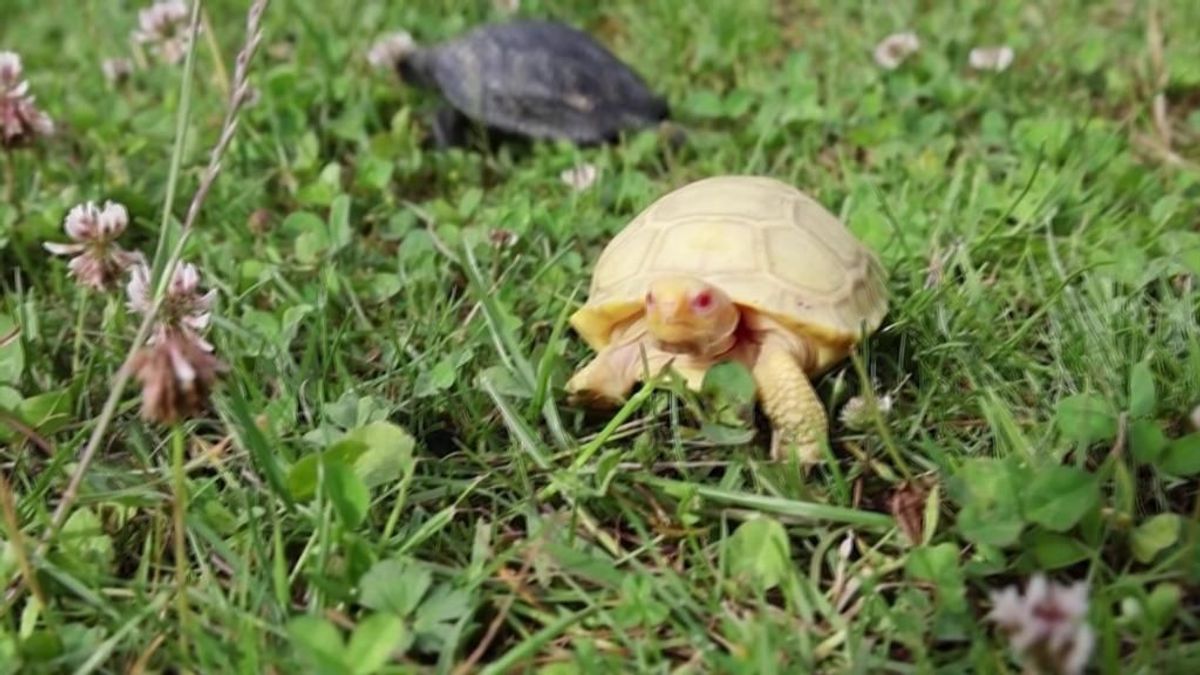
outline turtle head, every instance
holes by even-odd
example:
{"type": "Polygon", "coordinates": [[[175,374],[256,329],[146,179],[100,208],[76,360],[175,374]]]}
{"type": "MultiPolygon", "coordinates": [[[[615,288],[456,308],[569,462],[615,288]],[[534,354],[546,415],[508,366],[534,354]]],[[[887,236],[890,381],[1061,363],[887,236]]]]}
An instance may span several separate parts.
{"type": "Polygon", "coordinates": [[[411,34],[406,31],[400,30],[384,36],[375,42],[368,53],[367,57],[369,62],[376,67],[394,69],[399,73],[402,79],[409,80],[422,80],[422,73],[418,72],[421,67],[420,60],[420,49],[411,34]]]}
{"type": "Polygon", "coordinates": [[[648,329],[663,350],[696,355],[718,354],[729,348],[739,321],[739,311],[730,297],[719,288],[698,278],[687,276],[673,276],[658,279],[651,284],[644,299],[648,329]]]}

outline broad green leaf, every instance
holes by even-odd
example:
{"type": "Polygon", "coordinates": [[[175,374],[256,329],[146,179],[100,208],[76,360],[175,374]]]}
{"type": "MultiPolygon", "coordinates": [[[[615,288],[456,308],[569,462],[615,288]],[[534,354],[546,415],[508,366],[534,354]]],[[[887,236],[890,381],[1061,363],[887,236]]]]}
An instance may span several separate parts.
{"type": "Polygon", "coordinates": [[[1118,514],[1128,516],[1134,513],[1137,497],[1137,488],[1132,474],[1127,463],[1122,461],[1115,461],[1113,466],[1111,503],[1118,514]]]}
{"type": "Polygon", "coordinates": [[[291,466],[286,479],[289,492],[296,501],[306,501],[314,496],[317,486],[319,464],[323,462],[339,461],[348,464],[354,464],[360,456],[369,449],[363,441],[351,438],[344,437],[334,443],[325,451],[304,456],[291,466]]]}
{"type": "Polygon", "coordinates": [[[376,421],[351,431],[344,440],[362,444],[365,448],[352,462],[356,473],[362,480],[366,487],[371,488],[400,479],[413,471],[414,465],[413,452],[415,440],[405,429],[389,422],[376,421]]]}
{"type": "Polygon", "coordinates": [[[1183,593],[1179,585],[1169,582],[1160,582],[1151,592],[1146,602],[1146,609],[1149,616],[1160,629],[1169,626],[1179,608],[1183,593]]]}
{"type": "Polygon", "coordinates": [[[476,381],[481,387],[486,382],[489,386],[494,387],[497,392],[508,398],[529,399],[535,394],[525,385],[507,368],[499,365],[486,368],[477,375],[476,381]]]}
{"type": "Polygon", "coordinates": [[[754,404],[757,388],[753,375],[747,367],[737,361],[724,361],[709,368],[704,375],[701,388],[702,393],[714,397],[718,400],[741,404],[754,404]]]}
{"type": "Polygon", "coordinates": [[[1064,398],[1057,403],[1056,420],[1059,430],[1068,438],[1079,443],[1088,444],[1110,440],[1115,437],[1117,429],[1117,419],[1110,406],[1103,398],[1089,394],[1079,394],[1064,398]]]}
{"type": "Polygon", "coordinates": [[[1136,418],[1149,416],[1153,413],[1156,402],[1156,392],[1153,374],[1147,362],[1139,362],[1133,366],[1130,373],[1129,415],[1136,418]]]}
{"type": "Polygon", "coordinates": [[[966,610],[964,578],[959,562],[959,551],[956,545],[949,543],[945,543],[932,546],[920,546],[910,552],[906,561],[905,568],[908,575],[915,579],[931,582],[937,589],[938,600],[946,610],[957,613],[966,610]]]}
{"type": "Polygon", "coordinates": [[[285,349],[292,343],[305,318],[315,310],[311,304],[300,304],[288,307],[283,313],[277,336],[277,347],[285,349]]]}
{"type": "Polygon", "coordinates": [[[359,581],[359,600],[365,606],[378,611],[387,611],[406,618],[415,610],[433,581],[431,572],[422,565],[391,559],[378,561],[359,581]]]}
{"type": "Polygon", "coordinates": [[[473,596],[468,590],[456,589],[444,584],[433,590],[417,610],[413,626],[413,631],[423,648],[439,649],[454,635],[454,625],[464,616],[473,610],[473,596]]]}
{"type": "Polygon", "coordinates": [[[370,492],[352,468],[343,462],[336,460],[326,460],[325,465],[325,472],[323,485],[326,493],[344,524],[351,529],[356,528],[365,520],[370,505],[370,492]]]}
{"type": "Polygon", "coordinates": [[[391,160],[369,155],[362,158],[356,167],[356,179],[361,185],[381,191],[386,188],[392,177],[395,165],[391,160]]]}
{"type": "Polygon", "coordinates": [[[328,225],[331,245],[334,251],[339,250],[350,244],[353,240],[354,233],[350,223],[351,200],[348,195],[340,194],[331,203],[328,225]]]}
{"type": "Polygon", "coordinates": [[[1024,528],[1016,486],[1012,476],[1013,468],[1005,461],[987,458],[979,458],[965,462],[954,477],[962,508],[957,517],[957,528],[964,538],[974,543],[1003,547],[1016,542],[1024,528]]]}
{"type": "Polygon", "coordinates": [[[74,397],[72,389],[62,389],[37,395],[23,400],[18,407],[18,412],[25,423],[44,435],[50,435],[66,426],[73,418],[74,397]]]}
{"type": "Polygon", "coordinates": [[[46,630],[35,630],[22,642],[21,651],[24,657],[32,663],[44,664],[62,655],[63,645],[61,638],[54,632],[46,630]]]}
{"type": "Polygon", "coordinates": [[[326,224],[320,217],[313,213],[305,211],[296,211],[286,216],[280,225],[280,229],[285,233],[293,236],[297,236],[307,232],[318,230],[324,231],[326,228],[326,224]]]}
{"type": "Polygon", "coordinates": [[[0,384],[17,384],[24,369],[25,357],[19,329],[14,321],[8,315],[0,314],[0,384]]]}
{"type": "Polygon", "coordinates": [[[1040,530],[1033,533],[1031,540],[1032,553],[1039,568],[1049,570],[1056,569],[1074,564],[1088,558],[1091,554],[1088,548],[1078,539],[1054,532],[1040,530]]]}
{"type": "Polygon", "coordinates": [[[1165,473],[1176,476],[1190,476],[1200,473],[1200,432],[1194,432],[1188,435],[1175,439],[1167,445],[1157,465],[1165,473]]]}
{"type": "Polygon", "coordinates": [[[104,530],[102,521],[89,507],[78,507],[66,521],[57,539],[60,552],[65,561],[65,566],[75,571],[77,575],[88,577],[90,581],[95,581],[109,573],[114,557],[114,547],[112,538],[104,530]]]}
{"type": "Polygon", "coordinates": [[[757,516],[743,523],[736,529],[727,542],[727,556],[732,574],[754,584],[758,590],[765,591],[777,586],[787,578],[792,570],[789,541],[784,526],[775,519],[765,516],[757,516]]]}
{"type": "Polygon", "coordinates": [[[1131,545],[1135,558],[1141,563],[1149,563],[1161,552],[1175,543],[1178,539],[1181,531],[1182,523],[1180,516],[1172,513],[1163,513],[1151,517],[1138,526],[1131,534],[1131,545]]]}
{"type": "Polygon", "coordinates": [[[404,287],[404,281],[401,276],[393,272],[381,273],[371,275],[367,284],[366,291],[369,298],[375,302],[383,302],[398,294],[404,287]]]}
{"type": "Polygon", "coordinates": [[[623,627],[630,628],[638,626],[652,627],[660,625],[669,616],[670,608],[655,598],[653,577],[647,575],[631,573],[622,584],[620,600],[614,610],[614,616],[623,627]]]}
{"type": "Polygon", "coordinates": [[[458,366],[453,356],[447,356],[438,361],[430,370],[420,373],[414,385],[413,397],[423,398],[437,395],[453,386],[456,379],[458,366]]]}
{"type": "Polygon", "coordinates": [[[407,636],[407,630],[404,623],[400,618],[388,613],[376,613],[359,623],[352,634],[346,654],[346,660],[352,667],[355,675],[370,675],[378,670],[388,662],[393,653],[401,651],[407,636]]]}
{"type": "Polygon", "coordinates": [[[308,661],[316,672],[325,675],[350,675],[351,670],[344,661],[344,646],[342,637],[336,627],[330,621],[318,616],[304,615],[292,619],[287,625],[287,631],[294,649],[308,661]]]}
{"type": "Polygon", "coordinates": [[[1169,440],[1156,422],[1149,419],[1139,419],[1131,422],[1129,426],[1128,441],[1132,457],[1139,463],[1155,463],[1169,443],[1169,440]]]}
{"type": "MultiPolygon", "coordinates": [[[[17,390],[0,384],[0,409],[6,410],[20,418],[19,408],[23,401],[21,394],[17,390]]],[[[0,441],[8,441],[16,437],[18,432],[0,420],[0,441]]]]}
{"type": "Polygon", "coordinates": [[[701,432],[705,440],[712,444],[730,446],[743,445],[752,441],[757,432],[753,429],[746,429],[705,422],[701,427],[701,432]]]}
{"type": "Polygon", "coordinates": [[[1099,500],[1099,482],[1096,476],[1086,471],[1072,466],[1055,465],[1036,470],[1032,482],[1021,493],[1025,514],[1028,519],[1052,531],[1062,532],[1071,528],[1089,511],[1097,507],[1099,500]]]}
{"type": "Polygon", "coordinates": [[[330,241],[327,233],[323,228],[302,233],[294,240],[294,252],[297,261],[304,265],[313,265],[320,261],[325,252],[329,249],[330,241]]]}
{"type": "Polygon", "coordinates": [[[456,589],[446,583],[434,589],[420,606],[417,611],[417,623],[454,622],[471,612],[474,607],[472,593],[464,589],[456,589]]]}
{"type": "Polygon", "coordinates": [[[746,443],[754,434],[746,435],[745,428],[751,422],[757,388],[752,374],[746,366],[734,361],[725,361],[710,367],[706,372],[702,382],[701,392],[713,416],[705,425],[715,428],[705,430],[705,434],[710,440],[724,444],[746,443]],[[730,427],[732,433],[723,433],[723,429],[716,427],[730,427]]]}
{"type": "Polygon", "coordinates": [[[685,102],[682,107],[694,116],[702,118],[715,118],[723,115],[723,101],[717,93],[700,89],[693,92],[685,102]]]}

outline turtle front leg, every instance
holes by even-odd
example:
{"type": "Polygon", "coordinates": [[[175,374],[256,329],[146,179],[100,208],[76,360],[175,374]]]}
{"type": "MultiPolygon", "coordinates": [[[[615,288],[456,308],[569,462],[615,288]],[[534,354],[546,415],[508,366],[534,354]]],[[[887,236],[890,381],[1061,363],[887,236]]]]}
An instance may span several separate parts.
{"type": "Polygon", "coordinates": [[[466,133],[467,121],[464,116],[451,106],[442,106],[436,110],[430,122],[431,139],[433,147],[440,150],[463,146],[466,142],[466,133]]]}
{"type": "Polygon", "coordinates": [[[768,340],[763,346],[754,367],[753,372],[758,388],[761,404],[773,427],[771,450],[772,457],[777,460],[793,456],[806,466],[816,463],[823,457],[822,443],[827,440],[827,418],[825,409],[795,353],[779,340],[768,340]]]}
{"type": "Polygon", "coordinates": [[[640,360],[640,340],[629,343],[609,346],[600,351],[596,357],[575,373],[566,385],[569,402],[573,405],[583,405],[600,408],[615,407],[623,403],[638,379],[638,370],[634,367],[640,360]]]}

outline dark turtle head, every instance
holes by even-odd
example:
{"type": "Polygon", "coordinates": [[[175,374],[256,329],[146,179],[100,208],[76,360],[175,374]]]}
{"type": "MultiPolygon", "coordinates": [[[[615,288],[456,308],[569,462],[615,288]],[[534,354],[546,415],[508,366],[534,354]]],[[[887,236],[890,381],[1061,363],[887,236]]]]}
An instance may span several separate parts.
{"type": "Polygon", "coordinates": [[[375,42],[368,54],[368,60],[377,67],[387,67],[395,70],[403,80],[421,86],[428,84],[429,78],[427,72],[425,51],[419,47],[409,33],[401,30],[385,36],[375,42]]]}

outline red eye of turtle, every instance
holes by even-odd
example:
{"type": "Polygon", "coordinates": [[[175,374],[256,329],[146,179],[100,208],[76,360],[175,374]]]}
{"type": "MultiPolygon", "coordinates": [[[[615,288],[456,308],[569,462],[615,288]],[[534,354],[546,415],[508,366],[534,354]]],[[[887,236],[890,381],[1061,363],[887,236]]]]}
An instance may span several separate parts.
{"type": "Polygon", "coordinates": [[[692,303],[694,308],[699,311],[707,311],[713,306],[713,297],[711,292],[707,291],[702,291],[693,298],[692,303]]]}

